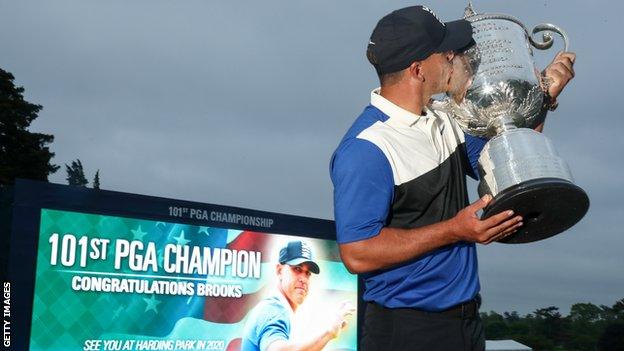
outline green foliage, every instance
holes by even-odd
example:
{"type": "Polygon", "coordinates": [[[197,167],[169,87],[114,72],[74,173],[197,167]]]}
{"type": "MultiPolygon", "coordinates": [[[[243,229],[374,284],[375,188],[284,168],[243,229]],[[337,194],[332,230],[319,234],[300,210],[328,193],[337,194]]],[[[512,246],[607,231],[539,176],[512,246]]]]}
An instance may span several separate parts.
{"type": "Polygon", "coordinates": [[[608,325],[603,332],[600,337],[598,341],[598,350],[605,351],[624,351],[624,323],[620,322],[615,322],[608,325]]]}
{"type": "MultiPolygon", "coordinates": [[[[82,163],[79,159],[74,160],[70,165],[65,164],[67,176],[66,179],[69,185],[85,187],[88,185],[88,181],[85,175],[82,163]]],[[[100,185],[99,168],[95,174],[92,185],[92,189],[100,189],[100,185]]]]}
{"type": "Polygon", "coordinates": [[[98,169],[94,177],[93,184],[93,189],[100,189],[100,182],[99,173],[99,169],[98,169]]]}
{"type": "Polygon", "coordinates": [[[521,316],[516,312],[505,312],[501,315],[493,311],[480,314],[484,324],[487,339],[494,340],[512,339],[529,346],[536,350],[559,350],[572,351],[595,350],[624,350],[624,299],[618,301],[612,306],[599,306],[589,303],[579,303],[572,305],[568,316],[562,316],[557,307],[553,306],[537,309],[534,313],[521,316]]]}
{"type": "Polygon", "coordinates": [[[65,164],[66,168],[67,177],[66,179],[69,185],[86,187],[88,180],[86,179],[81,161],[78,158],[76,161],[72,161],[71,166],[65,164]]]}
{"type": "Polygon", "coordinates": [[[50,163],[54,153],[50,152],[48,145],[55,139],[51,134],[33,133],[27,130],[33,120],[37,118],[42,106],[30,103],[23,98],[24,88],[14,86],[14,76],[8,72],[0,69],[0,186],[12,184],[16,178],[22,178],[46,181],[49,175],[57,171],[59,167],[50,163]]]}

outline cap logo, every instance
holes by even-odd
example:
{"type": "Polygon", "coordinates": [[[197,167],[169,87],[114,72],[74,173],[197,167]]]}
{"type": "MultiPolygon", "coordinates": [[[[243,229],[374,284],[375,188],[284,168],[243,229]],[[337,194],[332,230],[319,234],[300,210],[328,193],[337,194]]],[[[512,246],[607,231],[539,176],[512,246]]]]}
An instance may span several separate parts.
{"type": "Polygon", "coordinates": [[[302,243],[301,247],[302,255],[303,257],[307,258],[311,258],[312,256],[311,250],[307,243],[303,242],[302,243]]]}
{"type": "Polygon", "coordinates": [[[439,17],[429,8],[425,6],[422,6],[422,9],[425,11],[429,12],[439,22],[444,26],[445,26],[445,23],[441,21],[439,17]]]}

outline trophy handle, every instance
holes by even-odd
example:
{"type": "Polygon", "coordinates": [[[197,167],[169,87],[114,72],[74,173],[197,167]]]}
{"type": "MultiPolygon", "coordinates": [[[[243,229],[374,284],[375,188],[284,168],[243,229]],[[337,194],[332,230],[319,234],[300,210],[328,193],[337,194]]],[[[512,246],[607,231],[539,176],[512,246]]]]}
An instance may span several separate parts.
{"type": "Polygon", "coordinates": [[[569,38],[566,32],[558,26],[548,23],[540,24],[534,27],[531,36],[525,25],[519,20],[513,16],[502,14],[476,14],[473,9],[470,1],[469,4],[465,11],[464,18],[471,22],[474,22],[482,20],[501,19],[510,21],[520,26],[525,31],[526,35],[532,46],[538,49],[543,50],[551,48],[554,42],[552,35],[548,32],[554,32],[559,34],[564,40],[564,51],[568,51],[569,45],[569,38]],[[547,31],[542,36],[542,41],[537,41],[533,39],[533,35],[542,31],[547,31]]]}
{"type": "Polygon", "coordinates": [[[567,34],[564,30],[557,26],[552,24],[547,23],[543,23],[538,25],[533,28],[531,36],[528,36],[531,43],[535,48],[542,50],[548,49],[552,46],[554,41],[552,36],[549,32],[554,32],[560,35],[564,42],[564,47],[563,51],[568,51],[569,45],[569,38],[567,34]],[[544,32],[545,31],[547,32],[542,35],[542,41],[535,41],[532,36],[540,32],[544,32]]]}
{"type": "MultiPolygon", "coordinates": [[[[531,45],[537,49],[544,50],[551,48],[554,42],[553,36],[550,32],[558,33],[563,39],[564,43],[564,51],[568,51],[569,45],[569,38],[566,32],[559,27],[552,24],[546,23],[540,24],[534,27],[531,35],[523,23],[513,16],[502,14],[476,14],[472,8],[471,1],[465,11],[464,18],[472,23],[475,22],[485,20],[506,20],[514,23],[521,27],[531,45]],[[547,32],[542,35],[542,41],[537,41],[533,39],[533,35],[540,32],[547,32]]],[[[540,74],[537,68],[535,73],[538,78],[542,90],[546,92],[553,80],[540,74]]]]}
{"type": "MultiPolygon", "coordinates": [[[[567,52],[569,47],[569,38],[567,34],[564,30],[557,26],[552,24],[547,23],[543,23],[538,25],[534,27],[532,31],[532,35],[534,35],[540,32],[545,32],[542,36],[543,41],[539,42],[534,40],[531,35],[528,37],[532,45],[536,48],[540,50],[544,50],[548,49],[552,47],[554,41],[553,37],[550,32],[554,32],[560,35],[564,42],[564,47],[563,51],[567,52]]],[[[537,75],[540,79],[540,84],[543,91],[547,92],[550,86],[553,82],[552,78],[543,75],[536,72],[537,75]]]]}

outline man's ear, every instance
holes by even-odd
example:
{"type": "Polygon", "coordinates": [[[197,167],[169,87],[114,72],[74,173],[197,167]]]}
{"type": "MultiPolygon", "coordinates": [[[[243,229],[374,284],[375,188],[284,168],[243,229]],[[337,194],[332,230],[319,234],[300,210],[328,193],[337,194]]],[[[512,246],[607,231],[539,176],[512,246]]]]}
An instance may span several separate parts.
{"type": "Polygon", "coordinates": [[[422,71],[422,63],[419,61],[414,61],[408,68],[408,73],[412,78],[417,80],[421,82],[424,82],[425,78],[422,71]]]}
{"type": "Polygon", "coordinates": [[[283,267],[283,265],[281,264],[276,264],[276,275],[280,276],[279,275],[281,274],[281,270],[283,267]]]}

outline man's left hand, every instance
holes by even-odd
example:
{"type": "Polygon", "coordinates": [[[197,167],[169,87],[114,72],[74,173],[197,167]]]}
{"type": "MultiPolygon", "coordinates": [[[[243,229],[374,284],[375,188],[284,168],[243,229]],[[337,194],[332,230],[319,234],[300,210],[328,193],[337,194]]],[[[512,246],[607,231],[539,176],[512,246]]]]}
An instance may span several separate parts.
{"type": "Polygon", "coordinates": [[[573,66],[576,58],[576,54],[572,52],[562,52],[564,51],[558,53],[551,64],[544,70],[543,74],[548,82],[548,93],[553,101],[557,98],[563,89],[574,76],[575,74],[573,66]]]}

